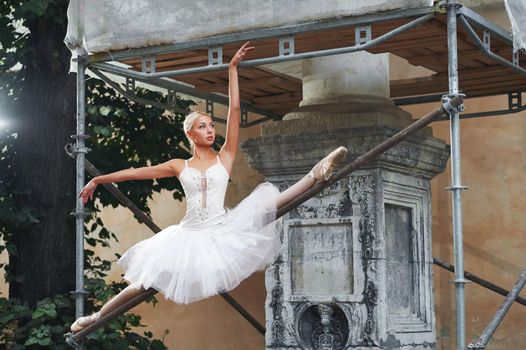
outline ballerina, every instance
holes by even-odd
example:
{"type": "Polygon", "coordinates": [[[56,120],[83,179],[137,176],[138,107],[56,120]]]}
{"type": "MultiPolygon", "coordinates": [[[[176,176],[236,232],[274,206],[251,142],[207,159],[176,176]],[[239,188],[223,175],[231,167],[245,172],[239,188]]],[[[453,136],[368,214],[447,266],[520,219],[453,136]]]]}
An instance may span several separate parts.
{"type": "Polygon", "coordinates": [[[125,271],[123,278],[131,283],[92,315],[79,317],[70,327],[73,334],[88,326],[106,314],[148,289],[153,288],[162,293],[164,297],[177,303],[186,304],[234,289],[245,279],[256,271],[263,269],[274,261],[279,251],[280,243],[275,227],[276,210],[319,182],[328,181],[335,165],[344,159],[348,149],[341,146],[333,151],[314,166],[308,174],[281,193],[273,184],[266,182],[259,185],[233,209],[226,210],[223,203],[238,145],[240,106],[237,66],[253,48],[247,41],[236,53],[229,63],[229,107],[224,145],[216,155],[211,148],[216,136],[212,117],[200,112],[192,112],[184,119],[183,128],[193,150],[193,156],[189,159],[173,159],[159,165],[123,170],[95,177],[84,186],[79,195],[84,203],[93,198],[93,194],[98,184],[145,179],[151,179],[175,176],[180,180],[187,199],[186,215],[179,224],[169,226],[150,238],[139,242],[126,251],[118,261],[125,271]]]}

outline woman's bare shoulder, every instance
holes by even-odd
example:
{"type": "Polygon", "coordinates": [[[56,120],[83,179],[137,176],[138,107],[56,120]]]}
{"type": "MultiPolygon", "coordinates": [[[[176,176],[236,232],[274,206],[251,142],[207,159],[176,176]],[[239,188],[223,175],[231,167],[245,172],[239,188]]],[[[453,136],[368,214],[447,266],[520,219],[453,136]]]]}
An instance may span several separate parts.
{"type": "Polygon", "coordinates": [[[171,167],[177,176],[179,176],[180,172],[184,169],[185,165],[185,159],[179,158],[174,158],[166,162],[165,163],[165,164],[171,167]]]}
{"type": "Polygon", "coordinates": [[[166,162],[167,163],[171,165],[182,165],[180,164],[184,165],[185,159],[179,158],[174,158],[166,162]]]}

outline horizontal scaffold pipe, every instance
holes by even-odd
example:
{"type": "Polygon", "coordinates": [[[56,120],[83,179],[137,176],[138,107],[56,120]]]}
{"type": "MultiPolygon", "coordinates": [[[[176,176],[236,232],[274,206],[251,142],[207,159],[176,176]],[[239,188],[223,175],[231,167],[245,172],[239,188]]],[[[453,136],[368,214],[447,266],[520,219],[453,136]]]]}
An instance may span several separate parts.
{"type": "Polygon", "coordinates": [[[465,6],[461,6],[461,7],[457,9],[457,15],[461,15],[480,28],[487,30],[499,38],[499,40],[510,46],[513,46],[513,35],[505,30],[505,29],[492,22],[478,13],[465,6]]]}
{"type": "MultiPolygon", "coordinates": [[[[229,97],[221,94],[198,90],[194,86],[171,79],[163,78],[155,78],[153,77],[141,78],[128,73],[135,72],[129,69],[115,70],[115,65],[106,63],[102,63],[96,66],[92,65],[88,69],[98,76],[101,71],[107,72],[122,78],[131,78],[137,82],[158,87],[167,90],[172,90],[179,94],[187,95],[191,97],[209,101],[227,106],[229,103],[229,97]]],[[[267,109],[259,108],[244,100],[240,100],[240,104],[242,110],[264,116],[265,120],[277,120],[281,120],[282,116],[267,109]]],[[[258,120],[247,123],[246,127],[252,126],[256,123],[264,121],[264,120],[258,120]]],[[[226,120],[217,118],[215,119],[226,123],[226,120]]],[[[150,104],[150,102],[143,101],[139,103],[150,104]]],[[[159,108],[166,108],[166,105],[159,108]]]]}
{"type": "Polygon", "coordinates": [[[517,64],[517,65],[492,52],[491,50],[486,47],[477,34],[463,15],[459,15],[459,19],[469,36],[474,42],[477,47],[481,50],[484,55],[497,62],[503,66],[507,67],[524,76],[526,76],[526,69],[517,64]]]}
{"type": "Polygon", "coordinates": [[[278,38],[292,36],[297,34],[317,32],[328,30],[332,30],[387,22],[398,21],[420,16],[427,14],[435,14],[438,9],[428,6],[413,8],[405,8],[387,12],[335,18],[327,20],[316,20],[304,23],[292,24],[288,23],[277,27],[251,29],[244,31],[218,35],[186,41],[174,44],[164,44],[155,46],[136,48],[130,48],[108,52],[98,52],[88,57],[88,63],[112,61],[118,61],[136,57],[155,55],[195,50],[226,45],[240,42],[253,41],[270,38],[278,38]]]}
{"type": "MultiPolygon", "coordinates": [[[[365,43],[352,46],[315,51],[286,55],[248,60],[241,62],[238,67],[248,67],[304,59],[349,53],[363,51],[376,46],[403,32],[415,27],[434,18],[434,12],[420,17],[377,37],[365,43]]],[[[172,77],[182,75],[227,70],[230,64],[217,64],[200,67],[188,68],[151,73],[140,72],[117,66],[105,63],[92,63],[91,66],[108,71],[127,74],[132,77],[141,78],[156,77],[154,78],[167,77],[172,77]]]]}
{"type": "Polygon", "coordinates": [[[176,105],[170,106],[166,104],[140,97],[133,93],[126,91],[120,87],[119,83],[112,80],[104,74],[97,69],[92,67],[90,70],[102,80],[120,94],[130,100],[138,103],[146,105],[150,105],[157,108],[162,109],[172,110],[174,112],[184,114],[188,114],[191,110],[177,107],[176,105]]]}
{"type": "MultiPolygon", "coordinates": [[[[506,290],[506,289],[499,286],[481,278],[467,271],[464,271],[464,277],[469,280],[481,286],[505,297],[509,295],[510,291],[506,290]]],[[[454,266],[437,258],[433,258],[434,264],[444,269],[454,273],[454,266]]],[[[517,296],[514,301],[525,306],[526,306],[526,299],[521,297],[522,296],[517,296]]]]}
{"type": "MultiPolygon", "coordinates": [[[[332,184],[347,176],[369,161],[378,156],[420,130],[434,121],[449,113],[443,104],[441,107],[415,122],[364,154],[345,166],[339,171],[333,174],[331,178],[327,181],[316,185],[303,193],[288,203],[278,209],[276,217],[277,219],[319,193],[332,184]]],[[[82,339],[93,332],[101,326],[113,319],[126,312],[138,304],[156,293],[154,289],[149,289],[118,308],[101,317],[101,319],[78,332],[68,335],[67,342],[73,346],[80,343],[82,339]]],[[[463,98],[459,95],[454,95],[447,104],[453,108],[457,108],[463,103],[463,98]]],[[[264,334],[264,328],[261,326],[262,334],[264,334]]]]}

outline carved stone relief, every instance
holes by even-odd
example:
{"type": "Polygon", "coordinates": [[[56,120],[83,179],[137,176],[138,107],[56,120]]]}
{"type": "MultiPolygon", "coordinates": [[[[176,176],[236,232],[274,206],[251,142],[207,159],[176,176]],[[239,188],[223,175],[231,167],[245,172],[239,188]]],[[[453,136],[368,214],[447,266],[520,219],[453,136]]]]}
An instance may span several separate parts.
{"type": "MultiPolygon", "coordinates": [[[[378,275],[378,261],[383,259],[380,241],[379,232],[377,210],[386,206],[377,203],[378,193],[384,189],[378,187],[381,172],[371,171],[352,175],[328,188],[321,194],[309,200],[287,216],[280,227],[280,233],[283,245],[282,255],[274,273],[276,282],[271,291],[272,322],[271,327],[272,343],[267,345],[267,349],[286,350],[349,349],[353,347],[381,349],[387,344],[382,336],[385,322],[379,319],[386,310],[385,300],[380,300],[386,288],[382,284],[386,276],[378,275]]],[[[280,184],[283,191],[293,181],[284,181],[280,184]]]]}
{"type": "MultiPolygon", "coordinates": [[[[313,198],[294,209],[289,212],[289,219],[296,219],[329,218],[346,217],[351,217],[353,214],[351,200],[349,194],[350,189],[349,189],[347,181],[339,181],[324,190],[313,198]]],[[[279,183],[278,188],[282,191],[286,189],[295,182],[292,181],[284,181],[279,183]]]]}
{"type": "Polygon", "coordinates": [[[318,303],[320,304],[304,303],[295,316],[297,331],[299,345],[304,349],[311,350],[339,350],[344,348],[349,342],[349,319],[343,310],[338,304],[332,303],[318,303]]]}
{"type": "Polygon", "coordinates": [[[280,263],[281,262],[277,261],[274,268],[275,276],[275,285],[272,289],[271,294],[271,301],[269,305],[271,307],[273,316],[272,325],[272,337],[274,345],[284,345],[285,340],[284,337],[284,324],[282,316],[283,306],[283,290],[280,279],[280,263]]]}
{"type": "Polygon", "coordinates": [[[376,346],[375,337],[376,324],[375,317],[375,308],[377,304],[378,296],[378,290],[376,285],[370,275],[371,261],[374,257],[376,237],[375,232],[375,214],[371,211],[369,200],[370,194],[374,193],[375,187],[374,177],[371,175],[353,176],[350,178],[351,198],[352,203],[356,203],[360,209],[359,240],[361,244],[361,254],[363,274],[365,280],[363,293],[362,291],[364,305],[367,311],[367,318],[364,325],[362,338],[360,342],[360,346],[376,346]]]}

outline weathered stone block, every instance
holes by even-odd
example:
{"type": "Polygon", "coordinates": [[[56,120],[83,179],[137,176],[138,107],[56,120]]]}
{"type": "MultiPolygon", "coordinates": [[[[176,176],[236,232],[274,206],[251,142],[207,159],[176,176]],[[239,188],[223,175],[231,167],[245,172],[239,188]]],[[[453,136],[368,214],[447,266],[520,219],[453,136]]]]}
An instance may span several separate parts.
{"type": "MultiPolygon", "coordinates": [[[[267,349],[306,349],[310,350],[365,349],[434,349],[435,339],[431,263],[431,248],[430,179],[445,167],[450,149],[443,142],[421,134],[409,138],[360,170],[339,181],[288,213],[279,226],[282,248],[280,257],[266,272],[267,299],[266,304],[267,325],[266,342],[267,349]]],[[[249,164],[282,189],[286,188],[308,171],[318,159],[339,145],[344,145],[349,149],[348,162],[394,134],[397,130],[377,125],[353,127],[343,122],[344,127],[322,132],[303,132],[296,134],[268,135],[246,141],[242,146],[249,164]]],[[[304,119],[284,121],[284,128],[290,131],[291,123],[305,123],[304,119]]],[[[268,125],[274,129],[280,126],[268,125]]]]}

